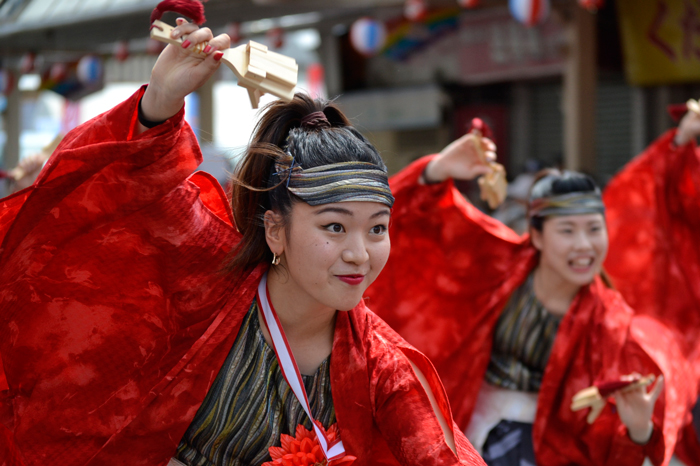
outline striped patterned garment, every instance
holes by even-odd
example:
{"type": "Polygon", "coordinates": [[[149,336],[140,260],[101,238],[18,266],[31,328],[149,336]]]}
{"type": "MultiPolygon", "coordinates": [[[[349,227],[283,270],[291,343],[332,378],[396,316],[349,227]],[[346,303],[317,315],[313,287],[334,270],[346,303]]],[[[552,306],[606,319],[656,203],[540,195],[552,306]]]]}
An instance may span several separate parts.
{"type": "MultiPolygon", "coordinates": [[[[259,325],[255,300],[243,321],[235,342],[223,366],[179,445],[176,458],[187,466],[257,466],[271,459],[267,450],[271,446],[280,446],[280,434],[293,435],[298,424],[303,424],[307,429],[311,429],[311,423],[280,371],[275,353],[265,340],[259,325]]],[[[313,376],[302,376],[314,417],[327,429],[336,422],[330,383],[330,355],[313,376]]]]}
{"type": "Polygon", "coordinates": [[[533,285],[533,274],[512,294],[500,317],[495,330],[490,362],[484,380],[494,385],[509,389],[533,392],[539,392],[546,365],[551,353],[558,328],[563,316],[556,316],[548,312],[536,298],[533,285]]]}

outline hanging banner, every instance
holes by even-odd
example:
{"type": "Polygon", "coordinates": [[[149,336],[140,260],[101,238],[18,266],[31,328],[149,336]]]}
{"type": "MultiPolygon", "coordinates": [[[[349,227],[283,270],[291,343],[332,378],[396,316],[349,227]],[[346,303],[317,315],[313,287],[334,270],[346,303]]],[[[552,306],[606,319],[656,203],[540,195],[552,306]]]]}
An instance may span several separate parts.
{"type": "Polygon", "coordinates": [[[634,85],[658,85],[696,81],[700,80],[700,2],[687,0],[649,0],[642,9],[639,0],[617,0],[618,16],[625,58],[625,69],[628,81],[634,85]]]}
{"type": "Polygon", "coordinates": [[[379,59],[386,57],[391,60],[381,61],[377,59],[372,64],[373,72],[387,83],[406,82],[404,77],[423,76],[440,76],[446,81],[472,85],[556,76],[560,76],[564,71],[567,46],[567,33],[566,26],[558,15],[551,15],[546,22],[537,27],[526,27],[514,20],[508,8],[495,7],[468,12],[458,9],[442,9],[430,14],[419,33],[406,21],[399,23],[388,22],[389,32],[385,49],[379,59]]]}

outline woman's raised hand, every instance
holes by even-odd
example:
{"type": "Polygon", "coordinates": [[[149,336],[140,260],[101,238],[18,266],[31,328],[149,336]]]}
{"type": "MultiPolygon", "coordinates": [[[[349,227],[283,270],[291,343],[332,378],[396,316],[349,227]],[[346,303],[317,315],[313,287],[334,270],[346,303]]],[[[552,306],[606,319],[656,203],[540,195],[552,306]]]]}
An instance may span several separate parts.
{"type": "MultiPolygon", "coordinates": [[[[647,392],[646,387],[639,387],[635,389],[626,391],[621,389],[613,395],[615,399],[619,417],[628,430],[628,434],[633,441],[639,444],[644,444],[648,442],[653,432],[652,416],[655,404],[663,389],[664,384],[664,380],[663,376],[659,376],[656,380],[651,391],[647,392]]],[[[636,377],[639,377],[639,373],[628,376],[631,380],[636,377]]]]}
{"type": "Polygon", "coordinates": [[[214,37],[209,28],[200,28],[195,24],[190,23],[180,17],[171,35],[174,39],[181,37],[186,40],[179,46],[169,44],[160,55],[152,71],[150,82],[141,102],[143,114],[148,120],[157,121],[165,120],[173,116],[182,108],[185,96],[201,87],[214,73],[220,65],[220,60],[223,55],[222,50],[227,50],[230,46],[230,39],[228,35],[224,34],[214,37]],[[196,46],[205,42],[209,43],[199,53],[194,51],[196,46]]]}
{"type": "Polygon", "coordinates": [[[678,130],[676,134],[675,141],[676,145],[682,146],[692,140],[695,140],[700,134],[700,114],[695,111],[689,110],[682,119],[678,127],[678,130]]]}
{"type": "Polygon", "coordinates": [[[473,134],[469,133],[447,145],[429,164],[425,169],[423,182],[434,183],[441,182],[451,178],[465,180],[470,180],[491,172],[491,168],[482,159],[476,147],[480,140],[482,150],[488,162],[495,161],[496,157],[496,146],[489,138],[479,138],[473,134]]]}

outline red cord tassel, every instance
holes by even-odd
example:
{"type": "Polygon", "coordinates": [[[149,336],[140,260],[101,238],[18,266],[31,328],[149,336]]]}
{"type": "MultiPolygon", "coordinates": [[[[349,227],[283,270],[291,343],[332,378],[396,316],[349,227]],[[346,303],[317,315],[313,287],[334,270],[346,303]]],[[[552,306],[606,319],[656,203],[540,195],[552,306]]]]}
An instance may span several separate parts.
{"type": "Polygon", "coordinates": [[[473,118],[471,122],[471,126],[469,132],[474,130],[478,130],[481,132],[482,136],[493,140],[493,133],[491,129],[482,119],[478,118],[473,118]]]}
{"type": "Polygon", "coordinates": [[[688,112],[687,104],[683,103],[684,104],[676,104],[668,105],[667,110],[672,119],[677,122],[681,120],[684,115],[688,112]]]}
{"type": "Polygon", "coordinates": [[[601,381],[593,384],[597,387],[602,398],[606,398],[616,391],[626,387],[640,380],[641,378],[637,377],[631,380],[623,380],[601,381]]]}
{"type": "Polygon", "coordinates": [[[155,21],[160,19],[165,12],[169,11],[177,13],[187,17],[194,23],[201,26],[206,20],[204,13],[204,6],[200,1],[194,0],[165,0],[160,2],[153,11],[150,18],[151,24],[155,21]]]}

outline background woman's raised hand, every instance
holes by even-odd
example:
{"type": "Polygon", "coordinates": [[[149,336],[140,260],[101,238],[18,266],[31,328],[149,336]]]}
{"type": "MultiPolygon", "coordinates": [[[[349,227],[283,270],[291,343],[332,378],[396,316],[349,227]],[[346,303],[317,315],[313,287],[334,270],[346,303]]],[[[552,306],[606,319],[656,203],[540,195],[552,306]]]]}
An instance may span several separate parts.
{"type": "Polygon", "coordinates": [[[185,96],[198,89],[213,75],[220,65],[223,51],[230,47],[230,38],[226,33],[214,37],[210,28],[202,28],[179,17],[176,26],[171,34],[173,38],[183,37],[184,41],[181,46],[169,44],[160,55],[152,71],[150,82],[141,102],[143,114],[150,121],[163,121],[175,115],[183,106],[185,96]],[[206,42],[207,44],[199,53],[195,51],[197,46],[206,42]]]}
{"type": "Polygon", "coordinates": [[[496,145],[489,139],[484,137],[479,138],[472,134],[468,133],[446,146],[428,165],[425,170],[423,182],[436,183],[444,181],[450,178],[465,180],[470,180],[488,173],[492,170],[482,159],[477,149],[477,144],[480,144],[488,162],[496,160],[496,145]]]}
{"type": "Polygon", "coordinates": [[[700,134],[700,114],[694,111],[689,110],[682,119],[678,127],[678,130],[676,134],[675,141],[676,145],[682,146],[692,140],[695,140],[700,134]]]}
{"type": "MultiPolygon", "coordinates": [[[[644,386],[628,391],[620,390],[613,395],[615,399],[619,417],[628,430],[629,437],[638,444],[644,444],[648,442],[653,432],[652,414],[656,403],[663,389],[664,383],[664,379],[662,375],[656,379],[652,389],[648,392],[644,386]]],[[[626,379],[632,380],[639,377],[639,374],[632,374],[628,376],[623,376],[623,380],[626,379]]]]}

